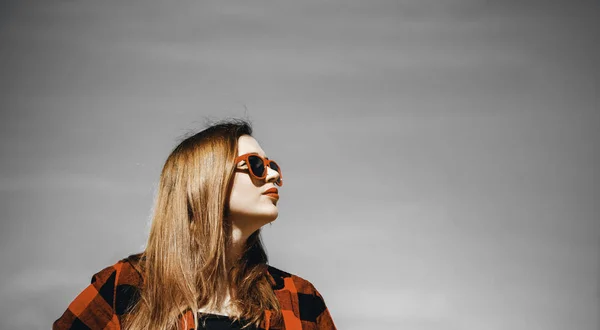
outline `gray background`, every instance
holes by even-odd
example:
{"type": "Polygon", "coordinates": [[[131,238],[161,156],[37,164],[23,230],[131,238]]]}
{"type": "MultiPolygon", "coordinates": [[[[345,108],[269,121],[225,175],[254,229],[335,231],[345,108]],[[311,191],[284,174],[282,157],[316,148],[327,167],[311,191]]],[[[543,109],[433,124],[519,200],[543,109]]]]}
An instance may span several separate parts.
{"type": "Polygon", "coordinates": [[[286,184],[281,191],[280,218],[262,230],[272,264],[310,280],[322,293],[339,329],[599,329],[600,222],[598,218],[598,132],[600,125],[598,97],[599,7],[598,1],[472,1],[468,0],[352,1],[47,1],[3,1],[0,10],[0,153],[0,266],[0,328],[47,328],[88,283],[92,274],[129,254],[141,251],[145,242],[153,198],[161,166],[179,137],[202,127],[205,118],[248,117],[253,121],[257,138],[268,155],[281,163],[286,184]]]}

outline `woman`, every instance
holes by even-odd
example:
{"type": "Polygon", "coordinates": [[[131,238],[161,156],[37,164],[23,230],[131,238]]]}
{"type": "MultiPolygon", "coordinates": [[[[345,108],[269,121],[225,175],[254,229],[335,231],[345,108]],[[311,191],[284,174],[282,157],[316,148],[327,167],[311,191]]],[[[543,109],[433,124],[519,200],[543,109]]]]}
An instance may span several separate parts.
{"type": "Polygon", "coordinates": [[[161,174],[150,233],[145,251],[128,257],[100,271],[92,277],[92,283],[74,299],[62,316],[54,322],[53,329],[286,329],[336,329],[322,296],[309,281],[266,264],[268,259],[260,238],[260,227],[277,219],[278,189],[283,183],[280,169],[276,162],[269,160],[257,141],[253,138],[251,125],[241,119],[216,124],[182,141],[167,158],[161,174]]]}

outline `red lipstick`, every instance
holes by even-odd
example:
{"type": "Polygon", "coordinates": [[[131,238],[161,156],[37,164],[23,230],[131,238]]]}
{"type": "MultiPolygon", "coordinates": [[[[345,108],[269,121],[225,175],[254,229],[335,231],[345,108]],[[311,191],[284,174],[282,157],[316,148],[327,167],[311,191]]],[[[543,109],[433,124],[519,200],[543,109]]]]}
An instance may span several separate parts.
{"type": "Polygon", "coordinates": [[[270,197],[278,200],[279,199],[278,190],[277,188],[271,188],[267,190],[262,194],[264,194],[270,197]]]}

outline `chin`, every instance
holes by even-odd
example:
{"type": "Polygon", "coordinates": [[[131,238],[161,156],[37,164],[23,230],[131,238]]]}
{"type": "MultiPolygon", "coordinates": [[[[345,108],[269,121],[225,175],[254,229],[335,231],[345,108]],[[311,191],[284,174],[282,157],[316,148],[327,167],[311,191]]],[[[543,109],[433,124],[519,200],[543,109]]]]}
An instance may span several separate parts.
{"type": "Polygon", "coordinates": [[[268,213],[264,215],[264,218],[269,220],[269,222],[275,220],[278,216],[278,211],[276,211],[274,212],[268,213]]]}
{"type": "Polygon", "coordinates": [[[278,209],[275,205],[267,207],[253,210],[253,212],[246,212],[240,215],[241,218],[245,218],[253,222],[260,222],[264,224],[274,221],[278,216],[278,209]]]}
{"type": "Polygon", "coordinates": [[[278,216],[278,211],[276,208],[274,212],[268,212],[261,215],[261,217],[265,219],[265,223],[268,223],[274,221],[278,216]]]}

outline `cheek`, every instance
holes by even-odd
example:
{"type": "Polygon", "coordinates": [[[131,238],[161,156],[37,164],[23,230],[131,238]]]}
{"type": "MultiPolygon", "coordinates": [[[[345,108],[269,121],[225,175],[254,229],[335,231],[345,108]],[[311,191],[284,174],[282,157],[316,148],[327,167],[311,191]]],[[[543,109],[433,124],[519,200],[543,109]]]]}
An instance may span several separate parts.
{"type": "Polygon", "coordinates": [[[260,196],[258,189],[251,181],[247,174],[244,174],[235,176],[230,198],[230,205],[231,207],[252,205],[258,201],[260,196]]]}

